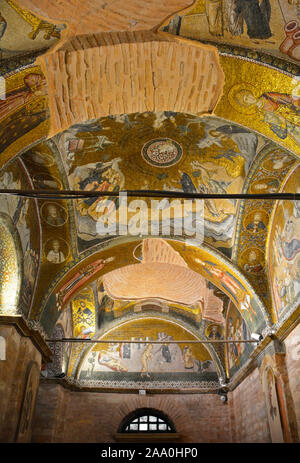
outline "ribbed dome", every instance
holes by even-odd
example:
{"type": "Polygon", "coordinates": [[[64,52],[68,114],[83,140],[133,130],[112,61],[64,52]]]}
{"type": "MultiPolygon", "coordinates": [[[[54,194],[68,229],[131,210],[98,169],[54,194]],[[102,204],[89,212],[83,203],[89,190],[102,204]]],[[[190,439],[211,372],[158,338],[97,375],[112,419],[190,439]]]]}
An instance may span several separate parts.
{"type": "Polygon", "coordinates": [[[141,299],[154,297],[187,305],[192,305],[203,298],[205,290],[205,279],[201,276],[188,268],[178,265],[172,265],[167,263],[153,262],[154,263],[137,264],[126,266],[110,272],[103,277],[103,281],[105,289],[110,296],[115,299],[141,299]]]}
{"type": "Polygon", "coordinates": [[[178,252],[173,249],[165,240],[157,238],[153,239],[151,238],[143,239],[142,246],[143,264],[148,263],[157,262],[166,263],[179,266],[188,267],[185,261],[178,252]]]}

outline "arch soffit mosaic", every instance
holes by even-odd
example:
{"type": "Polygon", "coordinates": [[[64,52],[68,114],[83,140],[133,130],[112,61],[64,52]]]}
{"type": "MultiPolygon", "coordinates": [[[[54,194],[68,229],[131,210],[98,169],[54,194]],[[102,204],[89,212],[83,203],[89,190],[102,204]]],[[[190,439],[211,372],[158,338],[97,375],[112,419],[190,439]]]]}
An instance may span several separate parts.
{"type": "MultiPolygon", "coordinates": [[[[189,269],[199,274],[228,296],[237,307],[253,331],[269,326],[270,321],[268,313],[263,303],[257,296],[252,287],[244,276],[230,261],[214,250],[205,246],[198,247],[179,241],[166,239],[165,242],[181,255],[189,269]]],[[[134,249],[142,242],[134,237],[123,239],[117,238],[108,244],[103,246],[103,250],[93,254],[85,259],[78,259],[78,264],[72,264],[63,269],[50,286],[39,305],[32,314],[35,318],[46,318],[48,311],[52,312],[51,317],[53,321],[57,318],[64,305],[71,299],[66,296],[66,288],[76,280],[76,276],[80,275],[95,262],[94,274],[77,286],[75,293],[69,293],[71,297],[95,280],[115,269],[119,269],[131,264],[139,265],[133,255],[134,249]]],[[[157,297],[154,289],[152,297],[157,297]]]]}

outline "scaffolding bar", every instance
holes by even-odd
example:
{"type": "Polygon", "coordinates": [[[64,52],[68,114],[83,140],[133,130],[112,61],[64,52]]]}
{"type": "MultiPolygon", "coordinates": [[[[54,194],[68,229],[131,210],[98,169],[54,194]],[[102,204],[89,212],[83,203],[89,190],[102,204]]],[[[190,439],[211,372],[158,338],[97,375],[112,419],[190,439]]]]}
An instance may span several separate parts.
{"type": "Polygon", "coordinates": [[[178,341],[174,340],[165,340],[153,341],[149,340],[147,341],[141,340],[143,341],[137,340],[95,340],[91,339],[69,338],[62,338],[60,339],[48,339],[45,341],[53,343],[60,342],[66,343],[64,342],[78,343],[76,342],[83,343],[92,343],[113,344],[117,343],[136,344],[196,344],[201,343],[205,344],[214,343],[258,343],[257,340],[213,340],[182,340],[178,341]]]}

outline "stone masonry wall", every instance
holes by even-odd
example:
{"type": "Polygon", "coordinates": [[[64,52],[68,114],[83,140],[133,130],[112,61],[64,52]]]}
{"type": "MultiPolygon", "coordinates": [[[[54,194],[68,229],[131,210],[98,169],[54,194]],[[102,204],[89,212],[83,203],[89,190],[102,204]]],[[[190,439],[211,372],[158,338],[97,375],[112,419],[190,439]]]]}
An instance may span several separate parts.
{"type": "Polygon", "coordinates": [[[232,405],[232,417],[234,430],[233,441],[240,443],[264,443],[271,442],[270,434],[262,387],[259,376],[259,372],[256,368],[233,392],[229,405],[232,405]]]}
{"type": "Polygon", "coordinates": [[[72,442],[105,443],[115,442],[114,436],[122,419],[128,414],[138,408],[148,407],[160,410],[167,414],[174,422],[177,432],[181,434],[181,442],[231,442],[232,438],[229,405],[221,402],[219,396],[210,394],[162,394],[142,396],[135,394],[84,392],[76,392],[65,389],[57,383],[40,383],[33,429],[32,442],[72,442]]]}
{"type": "MultiPolygon", "coordinates": [[[[29,365],[36,364],[39,370],[41,363],[41,355],[34,346],[29,338],[21,336],[15,327],[11,325],[0,325],[0,335],[6,340],[6,360],[0,360],[0,442],[14,442],[16,438],[22,403],[26,381],[26,376],[29,365]]],[[[30,441],[31,437],[30,432],[28,434],[28,441],[30,441]]]]}

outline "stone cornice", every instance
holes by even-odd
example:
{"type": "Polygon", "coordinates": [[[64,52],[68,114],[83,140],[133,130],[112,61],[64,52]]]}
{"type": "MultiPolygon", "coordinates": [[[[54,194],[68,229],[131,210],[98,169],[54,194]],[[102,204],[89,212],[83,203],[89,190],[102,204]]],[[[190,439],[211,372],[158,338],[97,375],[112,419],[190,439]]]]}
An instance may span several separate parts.
{"type": "Polygon", "coordinates": [[[219,388],[216,382],[214,387],[205,387],[197,388],[195,387],[191,388],[182,386],[182,388],[172,388],[168,387],[160,388],[150,388],[145,384],[138,387],[131,387],[125,388],[117,387],[106,387],[99,385],[97,381],[89,381],[89,384],[86,382],[73,379],[74,378],[66,377],[61,379],[57,378],[41,378],[40,382],[44,384],[57,384],[64,388],[72,391],[81,392],[115,393],[122,393],[126,394],[131,393],[139,393],[140,390],[146,390],[146,395],[155,394],[213,394],[218,392],[219,388]]]}
{"type": "Polygon", "coordinates": [[[18,316],[0,315],[0,325],[13,325],[23,337],[29,337],[37,349],[42,355],[43,362],[50,362],[52,359],[52,355],[51,351],[46,342],[42,334],[41,327],[36,323],[30,321],[26,321],[22,316],[18,316]]]}

